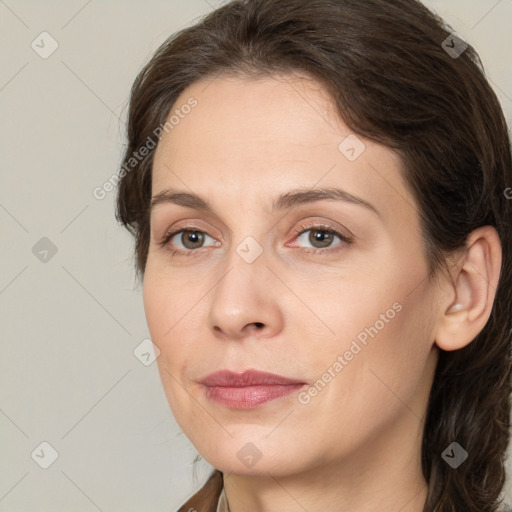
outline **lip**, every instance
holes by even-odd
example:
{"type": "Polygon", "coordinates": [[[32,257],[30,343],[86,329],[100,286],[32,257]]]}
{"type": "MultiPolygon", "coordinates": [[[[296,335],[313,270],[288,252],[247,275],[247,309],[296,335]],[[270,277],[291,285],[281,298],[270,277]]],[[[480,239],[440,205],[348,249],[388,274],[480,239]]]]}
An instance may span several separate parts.
{"type": "Polygon", "coordinates": [[[289,378],[275,374],[249,369],[242,373],[238,373],[227,370],[223,370],[215,372],[207,376],[200,381],[203,385],[210,386],[237,387],[256,386],[288,385],[305,384],[304,381],[289,378]]]}
{"type": "Polygon", "coordinates": [[[202,379],[200,383],[204,386],[205,393],[208,398],[226,407],[238,409],[252,409],[272,400],[286,396],[301,389],[307,383],[303,381],[274,374],[250,369],[242,373],[237,373],[227,370],[215,372],[202,379]]]}

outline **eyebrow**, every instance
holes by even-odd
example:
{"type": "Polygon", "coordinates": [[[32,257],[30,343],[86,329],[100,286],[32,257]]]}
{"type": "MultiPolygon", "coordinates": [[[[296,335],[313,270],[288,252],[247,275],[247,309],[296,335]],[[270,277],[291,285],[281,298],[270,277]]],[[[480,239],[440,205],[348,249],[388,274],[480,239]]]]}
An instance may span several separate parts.
{"type": "MultiPolygon", "coordinates": [[[[295,207],[317,201],[326,200],[340,201],[355,204],[363,207],[373,212],[381,218],[380,212],[371,204],[363,199],[338,188],[324,187],[325,188],[305,189],[298,189],[292,190],[281,195],[275,200],[272,206],[272,212],[295,207]]],[[[203,198],[196,194],[172,189],[166,189],[152,197],[150,208],[150,213],[158,204],[163,204],[170,203],[202,211],[206,213],[214,214],[214,211],[210,204],[203,198]]]]}

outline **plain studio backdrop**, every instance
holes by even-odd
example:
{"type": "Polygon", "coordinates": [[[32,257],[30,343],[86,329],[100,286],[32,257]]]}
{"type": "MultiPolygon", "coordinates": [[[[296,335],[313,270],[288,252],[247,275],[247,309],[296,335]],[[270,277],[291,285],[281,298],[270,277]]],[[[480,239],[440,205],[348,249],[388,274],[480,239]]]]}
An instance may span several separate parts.
{"type": "MultiPolygon", "coordinates": [[[[0,0],[0,129],[1,151],[0,230],[2,240],[0,286],[1,334],[0,375],[0,512],[13,512],[174,511],[203,483],[211,468],[204,460],[197,464],[198,479],[194,482],[192,461],[197,453],[174,421],[162,389],[156,363],[148,364],[145,341],[149,336],[144,315],[141,290],[134,287],[133,240],[114,218],[115,190],[108,190],[108,180],[116,174],[121,156],[129,90],[139,70],[168,35],[191,24],[220,4],[211,0],[120,1],[80,0],[52,2],[46,1],[0,0]],[[100,186],[106,192],[99,200],[92,192],[100,186]]],[[[512,67],[509,60],[512,47],[512,0],[429,0],[424,3],[439,13],[458,33],[478,50],[510,125],[512,121],[512,67]]],[[[511,502],[512,486],[508,481],[505,498],[511,502]]]]}

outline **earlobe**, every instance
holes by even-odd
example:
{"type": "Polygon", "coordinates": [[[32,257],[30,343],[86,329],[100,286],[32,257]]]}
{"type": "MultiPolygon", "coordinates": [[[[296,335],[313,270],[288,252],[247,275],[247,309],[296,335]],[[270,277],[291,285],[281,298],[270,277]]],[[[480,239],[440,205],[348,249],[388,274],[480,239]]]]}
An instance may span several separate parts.
{"type": "Polygon", "coordinates": [[[444,305],[440,312],[435,340],[438,347],[444,350],[449,351],[461,349],[473,341],[485,326],[490,316],[496,293],[501,268],[502,256],[502,250],[498,232],[491,226],[484,226],[473,231],[467,242],[466,249],[460,258],[457,264],[452,267],[452,282],[448,288],[449,292],[445,293],[443,297],[449,297],[448,306],[444,305]]]}

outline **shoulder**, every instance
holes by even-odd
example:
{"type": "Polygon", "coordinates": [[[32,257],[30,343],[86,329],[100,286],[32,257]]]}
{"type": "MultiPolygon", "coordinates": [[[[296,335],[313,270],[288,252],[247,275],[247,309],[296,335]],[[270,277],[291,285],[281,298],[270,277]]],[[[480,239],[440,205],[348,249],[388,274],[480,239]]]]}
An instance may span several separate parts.
{"type": "Polygon", "coordinates": [[[215,469],[211,474],[206,482],[201,489],[197,492],[178,509],[177,512],[216,512],[219,498],[223,488],[223,476],[221,471],[215,469]]]}
{"type": "Polygon", "coordinates": [[[512,512],[512,507],[511,505],[507,503],[503,503],[500,508],[499,511],[500,512],[512,512]]]}

